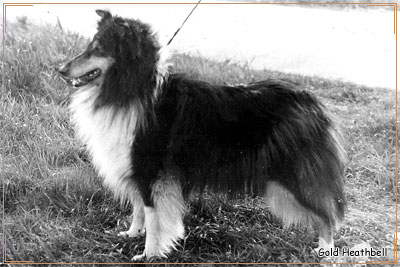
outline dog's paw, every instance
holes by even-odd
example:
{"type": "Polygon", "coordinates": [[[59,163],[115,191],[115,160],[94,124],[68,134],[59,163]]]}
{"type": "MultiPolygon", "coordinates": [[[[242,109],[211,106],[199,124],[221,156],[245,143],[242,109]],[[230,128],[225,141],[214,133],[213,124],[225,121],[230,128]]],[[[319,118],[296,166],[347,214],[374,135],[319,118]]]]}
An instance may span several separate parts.
{"type": "Polygon", "coordinates": [[[140,261],[144,259],[145,257],[146,259],[146,256],[144,252],[143,254],[139,254],[134,256],[132,259],[132,261],[140,261]]]}
{"type": "Polygon", "coordinates": [[[150,262],[156,262],[157,260],[161,260],[167,258],[167,256],[165,254],[161,253],[159,255],[155,254],[146,254],[146,252],[143,252],[143,254],[139,254],[134,256],[131,260],[132,261],[142,261],[146,259],[146,262],[152,263],[150,262]]]}
{"type": "Polygon", "coordinates": [[[122,231],[118,233],[117,236],[122,237],[127,237],[125,238],[130,237],[129,235],[129,231],[122,231]]]}
{"type": "Polygon", "coordinates": [[[123,237],[139,237],[144,235],[145,233],[145,229],[143,228],[139,229],[130,229],[126,231],[122,231],[118,233],[118,236],[123,237]]]}

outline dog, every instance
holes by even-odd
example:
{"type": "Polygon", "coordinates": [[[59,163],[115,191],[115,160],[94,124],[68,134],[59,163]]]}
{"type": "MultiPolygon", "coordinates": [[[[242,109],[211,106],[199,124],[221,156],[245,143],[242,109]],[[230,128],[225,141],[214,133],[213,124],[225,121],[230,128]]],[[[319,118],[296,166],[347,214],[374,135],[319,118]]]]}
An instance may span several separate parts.
{"type": "Polygon", "coordinates": [[[97,10],[100,19],[97,32],[85,51],[58,69],[61,76],[68,84],[77,90],[72,94],[69,108],[78,138],[86,145],[95,168],[104,179],[104,184],[112,189],[116,197],[133,204],[133,220],[129,229],[119,235],[133,237],[146,234],[144,253],[134,256],[133,260],[155,257],[166,257],[184,235],[183,217],[186,211],[185,199],[191,195],[206,192],[220,192],[236,198],[244,194],[262,197],[272,213],[283,220],[283,226],[300,225],[319,230],[319,247],[333,247],[333,230],[344,217],[346,203],[343,188],[345,156],[339,131],[321,103],[312,95],[290,81],[271,79],[238,86],[213,85],[207,82],[191,79],[183,74],[169,73],[160,57],[160,46],[149,25],[140,21],[113,16],[109,11],[97,10]]]}

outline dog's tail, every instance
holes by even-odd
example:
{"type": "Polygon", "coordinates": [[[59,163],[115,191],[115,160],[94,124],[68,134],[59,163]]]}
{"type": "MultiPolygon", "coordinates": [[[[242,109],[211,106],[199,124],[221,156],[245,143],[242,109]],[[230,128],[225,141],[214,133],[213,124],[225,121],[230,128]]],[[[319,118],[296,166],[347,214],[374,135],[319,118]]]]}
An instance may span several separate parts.
{"type": "MultiPolygon", "coordinates": [[[[327,243],[320,243],[320,246],[333,246],[332,229],[334,226],[336,229],[343,218],[346,204],[343,188],[343,181],[345,154],[341,144],[340,134],[335,128],[329,118],[320,113],[325,121],[325,127],[320,128],[317,134],[309,134],[310,125],[305,125],[304,121],[296,126],[300,127],[296,131],[301,139],[307,138],[307,145],[293,145],[288,153],[286,163],[283,168],[277,171],[273,176],[279,178],[268,182],[265,194],[265,198],[270,207],[271,212],[282,219],[284,226],[288,227],[292,224],[318,228],[320,236],[327,243]]],[[[280,140],[280,136],[275,136],[275,139],[280,140]]]]}

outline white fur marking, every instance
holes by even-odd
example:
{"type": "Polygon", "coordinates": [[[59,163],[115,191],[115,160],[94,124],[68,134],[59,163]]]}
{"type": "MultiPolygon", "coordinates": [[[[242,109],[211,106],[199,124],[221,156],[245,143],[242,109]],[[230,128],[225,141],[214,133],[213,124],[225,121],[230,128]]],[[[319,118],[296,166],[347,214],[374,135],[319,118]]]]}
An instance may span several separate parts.
{"type": "Polygon", "coordinates": [[[146,238],[145,249],[143,254],[135,256],[132,260],[138,260],[144,257],[166,257],[166,255],[170,250],[175,248],[177,241],[184,236],[183,215],[186,210],[179,183],[171,179],[161,179],[153,185],[152,192],[154,207],[144,207],[145,218],[146,238]]]}
{"type": "Polygon", "coordinates": [[[130,227],[129,230],[120,232],[118,235],[119,236],[137,237],[143,235],[145,232],[144,224],[145,222],[145,215],[144,210],[143,201],[138,201],[138,197],[137,200],[132,203],[133,207],[132,222],[130,227]]]}
{"type": "Polygon", "coordinates": [[[250,90],[251,93],[254,94],[260,95],[262,93],[258,90],[250,90]]]}
{"type": "Polygon", "coordinates": [[[301,205],[295,198],[293,194],[280,184],[276,182],[268,182],[265,197],[266,202],[269,204],[271,212],[278,217],[282,219],[284,227],[288,227],[292,225],[301,225],[311,228],[316,220],[321,220],[313,212],[308,210],[301,205]]]}
{"type": "Polygon", "coordinates": [[[131,161],[131,147],[134,139],[134,135],[137,119],[135,108],[133,106],[127,109],[122,109],[117,111],[112,107],[102,107],[94,112],[94,103],[99,93],[99,87],[93,86],[86,86],[74,93],[70,106],[70,110],[72,114],[72,120],[75,125],[78,138],[86,144],[89,152],[92,157],[92,161],[96,169],[104,179],[104,184],[113,189],[117,195],[123,198],[135,193],[135,187],[133,183],[124,179],[131,174],[132,170],[131,161]]]}
{"type": "Polygon", "coordinates": [[[159,59],[157,63],[157,68],[156,87],[154,90],[153,94],[153,98],[155,101],[158,97],[160,92],[160,88],[163,86],[164,80],[168,75],[168,67],[173,64],[168,61],[170,53],[170,51],[169,47],[162,47],[159,52],[159,59]]]}

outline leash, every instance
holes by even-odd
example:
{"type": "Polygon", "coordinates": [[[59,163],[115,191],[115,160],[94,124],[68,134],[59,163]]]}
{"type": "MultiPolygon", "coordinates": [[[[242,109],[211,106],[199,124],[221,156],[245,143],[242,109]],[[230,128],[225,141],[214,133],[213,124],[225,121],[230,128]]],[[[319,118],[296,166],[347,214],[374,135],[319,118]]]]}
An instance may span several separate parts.
{"type": "Polygon", "coordinates": [[[200,3],[203,0],[199,0],[197,4],[195,6],[191,11],[184,21],[183,22],[182,24],[177,30],[169,41],[168,40],[167,46],[169,45],[178,33],[180,30],[184,25],[188,19],[200,3]]]}

